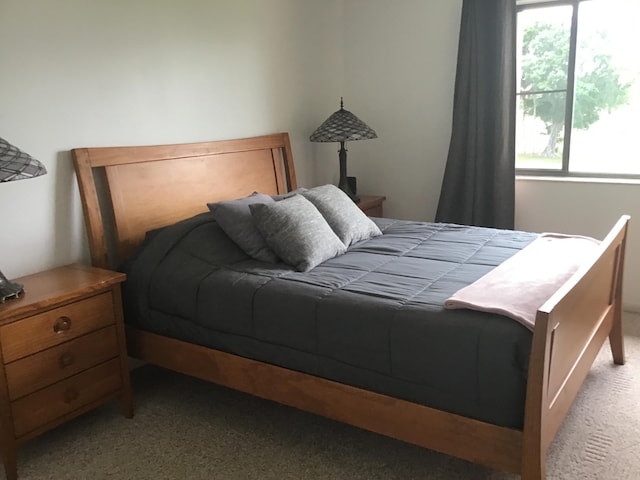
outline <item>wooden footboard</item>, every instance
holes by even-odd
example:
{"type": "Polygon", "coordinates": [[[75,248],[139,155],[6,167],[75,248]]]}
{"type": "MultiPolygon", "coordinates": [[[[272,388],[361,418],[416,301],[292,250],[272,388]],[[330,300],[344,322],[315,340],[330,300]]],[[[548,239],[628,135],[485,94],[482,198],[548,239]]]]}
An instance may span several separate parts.
{"type": "Polygon", "coordinates": [[[622,312],[622,285],[624,256],[629,217],[623,215],[602,242],[597,256],[589,264],[585,265],[538,310],[531,352],[525,413],[523,452],[523,480],[545,478],[545,459],[547,450],[574,400],[592,364],[606,339],[610,339],[615,364],[624,364],[621,318],[622,312]]]}

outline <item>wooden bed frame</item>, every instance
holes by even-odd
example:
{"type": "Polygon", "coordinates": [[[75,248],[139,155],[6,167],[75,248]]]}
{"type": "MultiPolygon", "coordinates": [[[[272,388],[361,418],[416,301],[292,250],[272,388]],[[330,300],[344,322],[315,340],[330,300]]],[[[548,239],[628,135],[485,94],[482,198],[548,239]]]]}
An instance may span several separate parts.
{"type": "MultiPolygon", "coordinates": [[[[532,342],[523,430],[502,427],[279,367],[128,327],[127,332],[129,354],[144,361],[434,450],[500,470],[520,474],[524,480],[545,479],[546,452],[581,386],[597,354],[608,336],[615,364],[625,363],[621,322],[623,265],[629,216],[622,216],[601,243],[598,257],[583,267],[538,310],[532,342]]],[[[115,268],[140,244],[146,231],[169,224],[207,210],[206,202],[242,197],[255,191],[278,194],[297,188],[289,134],[282,133],[246,139],[175,145],[99,148],[79,148],[72,151],[87,227],[92,264],[105,268],[115,268]]]]}

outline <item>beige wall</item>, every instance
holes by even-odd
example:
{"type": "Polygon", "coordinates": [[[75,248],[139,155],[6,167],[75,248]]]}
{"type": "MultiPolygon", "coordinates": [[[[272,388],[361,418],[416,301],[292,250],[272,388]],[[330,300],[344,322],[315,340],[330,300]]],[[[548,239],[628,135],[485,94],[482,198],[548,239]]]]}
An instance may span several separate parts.
{"type": "MultiPolygon", "coordinates": [[[[346,107],[378,131],[379,139],[348,143],[349,174],[357,176],[360,191],[387,195],[385,210],[389,216],[419,220],[434,220],[449,140],[461,0],[150,0],[1,0],[0,13],[0,134],[43,161],[50,171],[46,177],[0,185],[0,267],[10,278],[64,263],[88,260],[83,221],[69,155],[72,147],[183,142],[240,137],[280,131],[290,131],[300,184],[308,186],[337,180],[337,144],[309,144],[308,136],[338,105],[340,95],[345,97],[346,107]]],[[[534,231],[560,231],[602,236],[621,212],[633,215],[627,265],[625,301],[631,309],[640,309],[640,234],[640,184],[517,180],[516,228],[534,231]]]]}

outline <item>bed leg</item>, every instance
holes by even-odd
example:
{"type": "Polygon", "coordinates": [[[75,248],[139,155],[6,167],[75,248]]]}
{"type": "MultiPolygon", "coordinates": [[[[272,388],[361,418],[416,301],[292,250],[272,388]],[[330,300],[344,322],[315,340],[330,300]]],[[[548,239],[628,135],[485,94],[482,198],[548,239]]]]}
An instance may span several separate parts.
{"type": "Polygon", "coordinates": [[[611,331],[609,334],[609,341],[614,363],[618,365],[624,365],[625,361],[624,346],[621,316],[620,312],[616,312],[611,331]]]}
{"type": "MultiPolygon", "coordinates": [[[[625,255],[626,233],[627,226],[625,225],[621,244],[616,248],[615,267],[612,291],[613,315],[613,322],[609,336],[609,341],[614,363],[618,365],[624,365],[625,361],[622,322],[622,304],[623,267],[625,255]]],[[[629,217],[626,217],[625,224],[628,224],[629,217]]]]}
{"type": "Polygon", "coordinates": [[[546,477],[546,455],[542,453],[538,448],[536,452],[525,452],[523,456],[523,462],[521,476],[521,480],[544,480],[546,477]]]}

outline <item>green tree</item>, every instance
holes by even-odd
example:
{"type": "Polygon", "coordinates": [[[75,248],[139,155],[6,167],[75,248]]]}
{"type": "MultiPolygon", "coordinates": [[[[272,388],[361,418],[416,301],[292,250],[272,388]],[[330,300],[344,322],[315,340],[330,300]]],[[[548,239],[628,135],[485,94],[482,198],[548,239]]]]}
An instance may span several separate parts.
{"type": "MultiPolygon", "coordinates": [[[[536,117],[543,121],[548,135],[548,142],[541,155],[548,157],[557,157],[557,143],[564,126],[566,104],[564,91],[567,87],[567,79],[569,52],[569,31],[567,27],[537,21],[534,25],[525,29],[523,36],[521,60],[522,76],[521,81],[522,101],[525,114],[536,117]],[[550,92],[541,94],[525,92],[550,92]]],[[[621,82],[620,75],[612,65],[610,54],[604,53],[600,47],[606,39],[601,33],[584,41],[579,48],[580,53],[575,70],[576,79],[574,97],[573,128],[586,129],[598,120],[603,110],[610,111],[628,102],[630,84],[621,82]]]]}

